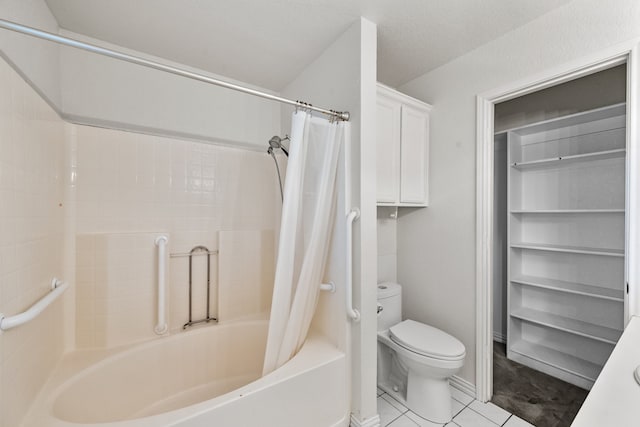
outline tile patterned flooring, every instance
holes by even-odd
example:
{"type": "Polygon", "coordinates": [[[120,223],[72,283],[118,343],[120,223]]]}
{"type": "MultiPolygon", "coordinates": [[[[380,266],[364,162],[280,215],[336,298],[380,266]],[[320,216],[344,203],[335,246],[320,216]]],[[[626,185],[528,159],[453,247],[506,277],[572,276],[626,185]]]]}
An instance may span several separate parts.
{"type": "MultiPolygon", "coordinates": [[[[454,415],[453,420],[445,426],[447,427],[534,427],[527,422],[491,403],[482,403],[452,387],[452,400],[454,415]]],[[[430,427],[443,426],[443,424],[437,424],[424,419],[413,413],[404,405],[382,390],[378,388],[378,396],[377,401],[378,411],[381,421],[381,427],[430,427]]]]}

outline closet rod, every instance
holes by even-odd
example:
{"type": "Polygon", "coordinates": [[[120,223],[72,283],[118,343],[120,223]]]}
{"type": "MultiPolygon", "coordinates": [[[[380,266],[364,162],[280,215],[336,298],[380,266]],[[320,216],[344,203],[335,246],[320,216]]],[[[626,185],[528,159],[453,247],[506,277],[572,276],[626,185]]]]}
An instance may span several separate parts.
{"type": "Polygon", "coordinates": [[[271,100],[328,115],[338,120],[349,121],[350,117],[350,112],[341,112],[317,107],[301,101],[288,99],[209,77],[164,64],[98,46],[44,31],[6,20],[0,18],[0,28],[6,29],[34,37],[83,50],[128,62],[188,78],[271,100]]]}

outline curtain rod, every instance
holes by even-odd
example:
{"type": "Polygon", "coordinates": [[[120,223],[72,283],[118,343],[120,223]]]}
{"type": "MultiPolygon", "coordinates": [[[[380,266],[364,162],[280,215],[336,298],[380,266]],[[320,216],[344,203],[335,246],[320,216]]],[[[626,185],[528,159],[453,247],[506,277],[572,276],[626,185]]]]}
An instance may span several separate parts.
{"type": "Polygon", "coordinates": [[[49,41],[83,50],[128,62],[177,75],[252,95],[309,110],[315,111],[332,117],[338,120],[349,121],[350,117],[350,112],[342,112],[320,108],[304,102],[288,99],[209,77],[164,64],[98,46],[44,31],[6,20],[0,18],[0,28],[2,28],[49,41]]]}

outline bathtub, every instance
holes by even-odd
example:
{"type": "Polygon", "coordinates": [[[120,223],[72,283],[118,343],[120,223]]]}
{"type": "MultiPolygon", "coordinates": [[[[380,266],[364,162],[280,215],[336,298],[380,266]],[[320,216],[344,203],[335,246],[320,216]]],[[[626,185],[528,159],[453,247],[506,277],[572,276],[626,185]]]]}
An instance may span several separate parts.
{"type": "Polygon", "coordinates": [[[262,320],[204,326],[126,348],[104,351],[87,350],[73,352],[65,356],[33,404],[23,426],[28,427],[72,427],[98,425],[103,427],[216,426],[314,426],[323,427],[348,425],[349,404],[346,356],[323,336],[312,332],[299,353],[285,365],[265,377],[260,378],[267,335],[267,322],[262,320]]]}

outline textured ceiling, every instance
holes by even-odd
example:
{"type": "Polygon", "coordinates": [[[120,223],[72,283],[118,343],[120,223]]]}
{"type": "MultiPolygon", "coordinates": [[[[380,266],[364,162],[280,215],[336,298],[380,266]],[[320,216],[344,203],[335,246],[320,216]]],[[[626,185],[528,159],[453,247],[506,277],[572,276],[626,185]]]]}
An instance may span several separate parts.
{"type": "Polygon", "coordinates": [[[398,86],[433,69],[538,17],[571,0],[269,0],[45,0],[62,28],[266,88],[279,91],[361,15],[378,24],[378,79],[391,86],[398,86]]]}

